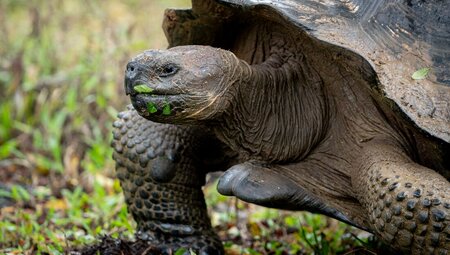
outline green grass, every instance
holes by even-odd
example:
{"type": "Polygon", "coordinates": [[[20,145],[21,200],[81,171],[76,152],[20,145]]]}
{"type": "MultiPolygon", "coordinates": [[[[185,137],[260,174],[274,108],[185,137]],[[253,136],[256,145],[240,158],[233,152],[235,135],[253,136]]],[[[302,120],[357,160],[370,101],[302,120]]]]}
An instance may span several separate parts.
{"type": "MultiPolygon", "coordinates": [[[[123,91],[123,76],[125,65],[130,58],[146,48],[166,48],[166,42],[160,25],[164,8],[171,6],[190,6],[189,0],[70,1],[4,0],[0,3],[0,172],[1,185],[9,186],[9,190],[0,189],[0,202],[7,198],[15,203],[0,209],[0,254],[63,254],[66,249],[94,242],[99,235],[110,235],[117,237],[131,238],[135,224],[127,213],[119,183],[114,177],[114,163],[111,158],[111,124],[117,114],[128,102],[123,91]]],[[[207,190],[207,201],[212,209],[211,216],[230,254],[263,254],[269,251],[279,255],[286,251],[322,254],[341,253],[360,246],[360,242],[347,233],[359,231],[321,216],[302,213],[290,213],[262,208],[240,202],[233,204],[235,200],[218,195],[211,185],[207,190]],[[290,234],[281,234],[286,229],[291,229],[290,234]]],[[[170,114],[170,108],[166,108],[163,113],[170,114]]]]}
{"type": "Polygon", "coordinates": [[[108,234],[117,237],[119,233],[130,239],[134,225],[129,218],[121,196],[119,184],[114,182],[113,192],[107,194],[104,186],[94,182],[94,191],[87,193],[78,187],[71,191],[66,189],[61,190],[62,198],[57,198],[51,195],[51,191],[43,187],[39,187],[31,193],[15,185],[9,194],[17,203],[16,208],[2,208],[2,221],[0,221],[0,242],[4,246],[2,252],[28,252],[32,251],[53,254],[58,254],[63,252],[65,248],[93,242],[97,236],[108,234]]]}
{"type": "Polygon", "coordinates": [[[214,225],[224,243],[226,251],[230,254],[315,254],[323,255],[330,254],[377,254],[372,251],[378,243],[367,233],[338,221],[321,215],[304,212],[294,212],[265,208],[243,202],[236,199],[223,196],[217,193],[215,184],[206,187],[205,194],[213,225],[214,225]]]}

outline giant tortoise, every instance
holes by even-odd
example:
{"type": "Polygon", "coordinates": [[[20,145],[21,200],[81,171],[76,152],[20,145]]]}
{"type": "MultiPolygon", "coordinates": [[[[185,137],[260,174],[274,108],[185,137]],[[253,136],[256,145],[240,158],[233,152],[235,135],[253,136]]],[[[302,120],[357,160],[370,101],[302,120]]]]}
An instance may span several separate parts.
{"type": "Polygon", "coordinates": [[[219,180],[218,191],[263,206],[292,210],[305,210],[330,216],[374,233],[395,249],[414,254],[446,254],[450,252],[450,72],[450,1],[400,0],[192,0],[192,10],[166,10],[163,27],[169,42],[168,50],[148,50],[128,62],[125,73],[125,88],[133,107],[121,113],[115,124],[113,145],[118,177],[121,181],[129,209],[138,224],[137,237],[151,243],[169,247],[191,247],[203,254],[223,253],[223,249],[209,222],[201,188],[209,171],[224,171],[219,180]]]}

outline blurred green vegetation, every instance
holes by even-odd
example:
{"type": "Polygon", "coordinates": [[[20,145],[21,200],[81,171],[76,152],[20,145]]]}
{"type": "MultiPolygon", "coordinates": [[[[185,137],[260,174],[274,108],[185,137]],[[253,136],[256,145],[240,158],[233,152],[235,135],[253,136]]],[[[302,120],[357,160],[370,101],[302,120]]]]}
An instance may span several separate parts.
{"type": "MultiPolygon", "coordinates": [[[[167,44],[160,26],[164,9],[168,7],[190,7],[190,0],[152,0],[104,1],[96,0],[74,1],[52,0],[1,0],[0,5],[0,201],[4,207],[0,209],[0,254],[63,254],[64,250],[95,241],[97,236],[107,234],[116,237],[131,238],[135,224],[127,213],[118,181],[114,177],[114,163],[111,158],[111,124],[117,114],[128,102],[123,92],[123,74],[126,63],[131,57],[148,48],[166,48],[167,44]]],[[[214,186],[209,186],[206,191],[213,222],[225,242],[229,254],[263,254],[269,251],[273,254],[299,253],[333,254],[361,248],[361,243],[350,231],[359,232],[345,225],[321,216],[303,213],[291,214],[285,212],[260,208],[218,195],[214,186]]]]}
{"type": "Polygon", "coordinates": [[[74,174],[74,168],[82,168],[90,173],[101,172],[106,168],[111,170],[111,160],[103,156],[109,154],[110,124],[118,109],[123,108],[126,102],[122,89],[123,71],[126,63],[130,57],[145,49],[167,47],[160,25],[164,8],[168,6],[189,6],[188,1],[69,1],[12,1],[0,2],[0,46],[0,73],[1,95],[0,159],[9,159],[27,167],[37,168],[42,172],[64,173],[63,177],[68,178],[67,169],[71,169],[70,174],[74,174]]]}
{"type": "Polygon", "coordinates": [[[160,25],[164,9],[171,6],[190,7],[188,0],[130,1],[116,1],[2,0],[0,6],[0,175],[2,184],[13,188],[1,192],[1,196],[15,201],[15,206],[1,208],[0,221],[0,252],[47,252],[51,254],[62,252],[64,247],[92,242],[98,234],[107,234],[131,236],[134,224],[126,212],[119,184],[114,178],[114,165],[109,144],[111,139],[111,124],[117,114],[127,103],[123,90],[123,71],[127,61],[133,56],[148,48],[165,48],[167,44],[160,25]]]}

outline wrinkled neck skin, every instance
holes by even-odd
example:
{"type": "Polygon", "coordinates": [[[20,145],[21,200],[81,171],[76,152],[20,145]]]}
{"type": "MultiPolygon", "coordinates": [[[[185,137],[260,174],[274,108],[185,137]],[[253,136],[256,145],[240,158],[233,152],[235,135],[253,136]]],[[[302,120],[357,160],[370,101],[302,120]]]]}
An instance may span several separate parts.
{"type": "Polygon", "coordinates": [[[241,70],[239,74],[240,79],[235,79],[239,86],[233,86],[230,91],[232,95],[227,109],[215,124],[213,129],[219,138],[240,154],[242,158],[246,160],[250,159],[273,163],[290,162],[302,160],[323,138],[327,130],[329,116],[328,105],[326,98],[323,92],[320,77],[300,59],[283,62],[283,58],[278,54],[271,55],[263,64],[249,66],[246,62],[240,60],[239,66],[241,70]]]}

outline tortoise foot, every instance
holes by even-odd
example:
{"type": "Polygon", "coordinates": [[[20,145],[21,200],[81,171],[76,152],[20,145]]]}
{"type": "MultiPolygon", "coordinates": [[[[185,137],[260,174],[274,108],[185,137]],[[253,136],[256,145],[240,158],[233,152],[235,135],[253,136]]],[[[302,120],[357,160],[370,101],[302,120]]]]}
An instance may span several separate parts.
{"type": "Polygon", "coordinates": [[[139,230],[141,231],[137,231],[135,235],[138,240],[146,241],[151,247],[155,247],[163,254],[172,254],[177,251],[181,249],[186,249],[186,254],[190,254],[190,250],[196,253],[194,254],[211,255],[216,255],[224,254],[223,246],[222,246],[221,242],[214,233],[211,232],[211,235],[205,235],[204,233],[200,235],[180,236],[169,235],[157,232],[149,231],[151,230],[145,231],[139,230]]]}

